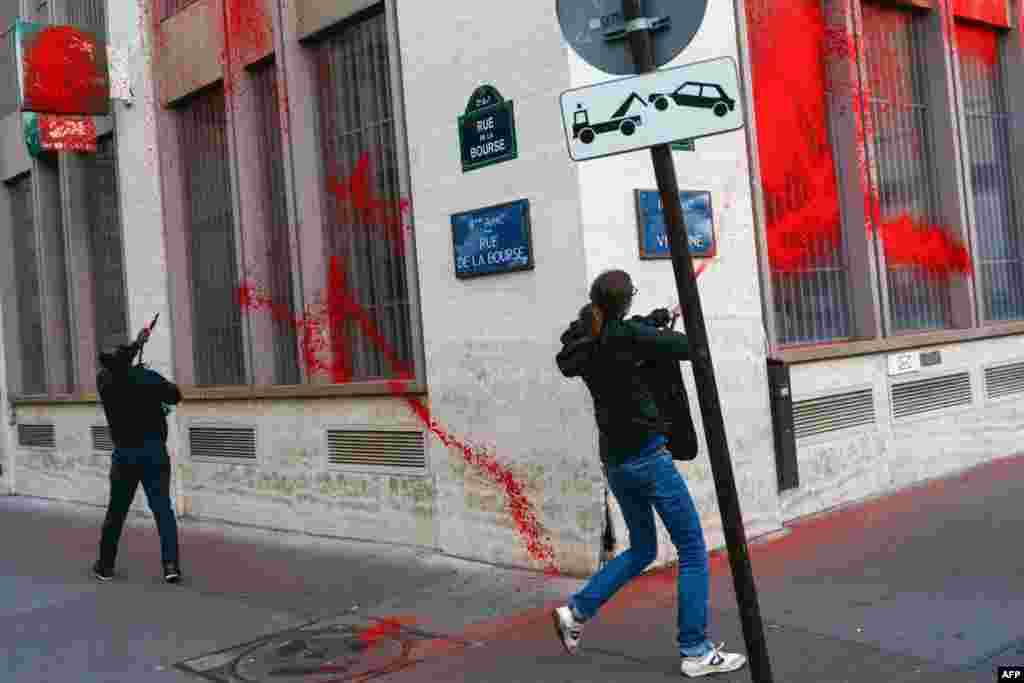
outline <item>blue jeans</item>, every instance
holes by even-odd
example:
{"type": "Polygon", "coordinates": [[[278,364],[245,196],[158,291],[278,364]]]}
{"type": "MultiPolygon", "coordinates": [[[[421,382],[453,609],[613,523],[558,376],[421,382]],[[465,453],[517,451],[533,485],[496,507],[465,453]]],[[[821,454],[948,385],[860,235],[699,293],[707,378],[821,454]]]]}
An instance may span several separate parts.
{"type": "Polygon", "coordinates": [[[111,466],[110,475],[111,490],[109,503],[101,534],[99,565],[108,571],[114,568],[118,546],[124,524],[139,483],[143,486],[149,506],[154,516],[160,539],[162,562],[178,562],[178,542],[176,521],[169,494],[171,470],[170,463],[157,461],[121,462],[115,459],[111,466]]]}
{"type": "Polygon", "coordinates": [[[569,605],[579,618],[589,619],[623,586],[649,566],[657,555],[656,527],[652,509],[656,509],[677,548],[679,559],[678,588],[678,644],[683,657],[703,656],[713,648],[706,636],[708,613],[709,587],[708,556],[699,517],[685,482],[677,470],[668,451],[660,448],[652,454],[631,459],[607,471],[609,485],[619,504],[629,531],[630,547],[605,565],[581,590],[570,598],[569,605]]]}

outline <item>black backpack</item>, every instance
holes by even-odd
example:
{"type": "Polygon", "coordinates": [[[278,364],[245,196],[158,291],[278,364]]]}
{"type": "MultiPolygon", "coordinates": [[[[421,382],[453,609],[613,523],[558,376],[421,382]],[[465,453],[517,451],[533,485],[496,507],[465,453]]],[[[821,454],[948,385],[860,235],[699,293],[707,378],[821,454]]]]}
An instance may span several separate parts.
{"type": "Polygon", "coordinates": [[[689,461],[696,459],[698,451],[698,441],[679,361],[673,360],[664,361],[646,361],[639,364],[638,369],[644,376],[657,406],[661,423],[661,429],[668,439],[667,447],[674,460],[689,461]]]}

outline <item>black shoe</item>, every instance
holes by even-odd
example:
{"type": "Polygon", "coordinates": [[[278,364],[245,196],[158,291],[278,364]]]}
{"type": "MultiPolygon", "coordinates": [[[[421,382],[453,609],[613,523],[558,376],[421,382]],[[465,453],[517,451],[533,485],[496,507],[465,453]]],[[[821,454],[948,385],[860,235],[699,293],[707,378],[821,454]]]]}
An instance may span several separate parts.
{"type": "Polygon", "coordinates": [[[99,580],[105,582],[111,581],[113,578],[113,571],[101,567],[99,562],[96,562],[92,568],[94,576],[99,580]]]}
{"type": "Polygon", "coordinates": [[[180,568],[176,562],[168,562],[164,564],[164,580],[168,583],[179,583],[181,576],[180,568]]]}

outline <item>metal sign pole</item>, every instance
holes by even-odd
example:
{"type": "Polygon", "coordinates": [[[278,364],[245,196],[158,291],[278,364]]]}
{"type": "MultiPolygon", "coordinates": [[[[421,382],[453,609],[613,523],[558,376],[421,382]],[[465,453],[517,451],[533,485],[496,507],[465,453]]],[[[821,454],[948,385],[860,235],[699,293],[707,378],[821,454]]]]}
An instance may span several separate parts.
{"type": "MultiPolygon", "coordinates": [[[[657,182],[662,201],[680,306],[691,349],[692,364],[727,547],[753,679],[754,683],[772,683],[770,665],[742,519],[705,324],[690,253],[672,153],[668,144],[652,146],[651,153],[657,182]]],[[[623,0],[623,14],[631,50],[638,73],[648,73],[656,70],[651,34],[651,23],[643,17],[639,0],[623,0]]]]}

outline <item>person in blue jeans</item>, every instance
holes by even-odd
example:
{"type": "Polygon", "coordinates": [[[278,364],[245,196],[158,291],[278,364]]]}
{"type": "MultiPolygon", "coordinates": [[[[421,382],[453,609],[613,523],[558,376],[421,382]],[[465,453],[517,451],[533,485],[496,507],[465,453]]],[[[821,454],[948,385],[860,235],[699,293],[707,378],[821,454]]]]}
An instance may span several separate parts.
{"type": "Polygon", "coordinates": [[[110,498],[100,540],[99,558],[93,567],[94,576],[101,581],[111,581],[119,541],[128,512],[139,484],[143,487],[159,533],[164,581],[177,584],[181,577],[178,553],[177,525],[169,494],[171,470],[169,454],[166,447],[168,432],[166,416],[169,406],[179,403],[182,396],[177,386],[158,373],[140,364],[133,364],[133,360],[149,336],[149,329],[144,329],[134,343],[120,345],[113,351],[100,354],[102,368],[97,377],[98,390],[114,444],[110,474],[110,498]]]}
{"type": "MultiPolygon", "coordinates": [[[[689,360],[689,347],[686,335],[657,327],[641,319],[625,319],[637,290],[627,272],[615,269],[598,275],[590,290],[590,304],[581,310],[579,319],[562,335],[563,348],[555,360],[565,377],[581,377],[592,395],[600,437],[600,454],[608,483],[620,507],[629,532],[631,547],[607,563],[583,588],[552,614],[557,634],[569,654],[577,653],[584,625],[627,582],[642,572],[656,558],[657,544],[654,510],[659,514],[678,552],[678,639],[682,674],[692,677],[737,670],[746,663],[745,655],[723,652],[724,643],[715,647],[707,637],[709,586],[708,557],[700,519],[684,479],[680,475],[666,446],[656,403],[638,367],[642,362],[663,359],[689,360]]],[[[667,311],[656,311],[650,318],[669,316],[667,311]]]]}

